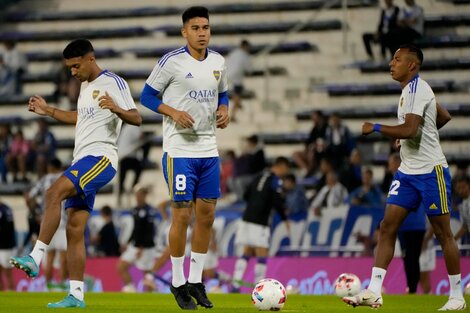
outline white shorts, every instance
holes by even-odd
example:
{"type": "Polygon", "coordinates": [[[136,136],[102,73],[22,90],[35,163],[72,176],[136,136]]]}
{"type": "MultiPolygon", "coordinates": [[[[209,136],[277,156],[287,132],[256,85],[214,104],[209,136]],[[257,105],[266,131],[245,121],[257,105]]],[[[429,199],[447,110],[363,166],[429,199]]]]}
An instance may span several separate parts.
{"type": "Polygon", "coordinates": [[[121,255],[120,259],[130,264],[134,264],[139,269],[143,271],[148,271],[152,269],[155,261],[156,255],[156,250],[154,247],[148,248],[144,248],[141,257],[137,260],[137,253],[139,249],[132,245],[128,245],[126,249],[122,255],[121,255]]]}
{"type": "Polygon", "coordinates": [[[253,247],[269,248],[270,234],[270,227],[240,220],[237,231],[235,240],[235,244],[253,247]]]}
{"type": "Polygon", "coordinates": [[[430,240],[426,248],[426,249],[421,252],[419,260],[420,266],[420,271],[422,272],[433,271],[436,267],[436,251],[434,245],[433,240],[430,240]]]}
{"type": "Polygon", "coordinates": [[[204,270],[212,269],[216,269],[218,266],[218,257],[217,253],[211,250],[208,250],[205,261],[204,266],[204,270]]]}
{"type": "Polygon", "coordinates": [[[9,262],[10,258],[14,256],[15,249],[0,249],[0,266],[4,268],[11,268],[12,266],[9,262]]]}
{"type": "Polygon", "coordinates": [[[48,250],[65,251],[67,250],[66,232],[65,228],[58,228],[53,237],[49,245],[49,246],[48,250]]]}

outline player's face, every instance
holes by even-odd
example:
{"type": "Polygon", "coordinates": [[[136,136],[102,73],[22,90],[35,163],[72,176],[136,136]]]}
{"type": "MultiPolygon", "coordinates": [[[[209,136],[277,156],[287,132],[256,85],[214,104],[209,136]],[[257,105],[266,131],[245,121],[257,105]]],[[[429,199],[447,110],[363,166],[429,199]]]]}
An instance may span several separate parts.
{"type": "Polygon", "coordinates": [[[183,27],[182,32],[183,37],[186,38],[188,45],[195,50],[200,51],[206,49],[209,43],[210,37],[211,36],[209,23],[208,19],[201,17],[196,17],[187,21],[183,27]]]}
{"type": "Polygon", "coordinates": [[[401,82],[407,79],[409,74],[412,63],[406,49],[398,49],[395,53],[392,59],[389,64],[390,68],[390,73],[393,79],[397,81],[401,82]]]}
{"type": "Polygon", "coordinates": [[[91,55],[86,55],[82,57],[77,57],[65,60],[65,64],[71,71],[72,76],[78,79],[79,81],[84,82],[88,80],[90,76],[91,72],[91,64],[93,61],[93,56],[91,55]]]}

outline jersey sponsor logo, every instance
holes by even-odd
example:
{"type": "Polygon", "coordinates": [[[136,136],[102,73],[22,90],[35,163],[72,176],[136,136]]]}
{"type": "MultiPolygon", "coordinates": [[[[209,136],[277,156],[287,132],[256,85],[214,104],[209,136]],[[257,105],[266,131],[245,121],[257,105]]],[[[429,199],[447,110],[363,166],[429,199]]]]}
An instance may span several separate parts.
{"type": "Polygon", "coordinates": [[[100,92],[99,90],[93,90],[92,96],[94,100],[95,99],[98,97],[98,96],[100,92]]]}
{"type": "Polygon", "coordinates": [[[96,112],[94,107],[83,107],[78,109],[78,115],[83,119],[93,119],[95,116],[96,112]]]}
{"type": "Polygon", "coordinates": [[[190,71],[185,77],[186,79],[193,78],[194,78],[192,74],[191,73],[190,71]]]}
{"type": "Polygon", "coordinates": [[[217,90],[215,89],[210,90],[206,89],[202,90],[192,90],[188,92],[189,99],[190,98],[194,100],[195,100],[199,103],[210,103],[214,101],[215,101],[215,97],[217,96],[217,90]]]}
{"type": "Polygon", "coordinates": [[[435,203],[434,203],[430,205],[429,208],[429,209],[436,210],[438,208],[435,203]]]}
{"type": "Polygon", "coordinates": [[[213,74],[217,81],[219,80],[221,73],[219,70],[215,70],[214,69],[213,74]]]}
{"type": "Polygon", "coordinates": [[[70,173],[76,177],[78,177],[78,170],[71,170],[70,173]]]}

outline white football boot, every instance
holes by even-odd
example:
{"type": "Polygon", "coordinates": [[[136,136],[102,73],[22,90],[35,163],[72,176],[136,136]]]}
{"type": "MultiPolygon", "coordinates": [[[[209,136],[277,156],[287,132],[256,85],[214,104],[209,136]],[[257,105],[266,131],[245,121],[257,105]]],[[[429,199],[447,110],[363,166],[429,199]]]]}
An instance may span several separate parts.
{"type": "Polygon", "coordinates": [[[437,310],[440,311],[452,311],[465,310],[466,306],[466,304],[465,299],[451,298],[449,298],[446,304],[439,309],[437,310]]]}
{"type": "Polygon", "coordinates": [[[343,302],[353,306],[353,307],[360,306],[369,306],[375,309],[376,309],[382,306],[383,302],[383,301],[382,297],[377,295],[373,292],[367,289],[360,291],[357,295],[348,297],[344,297],[342,298],[343,302]]]}

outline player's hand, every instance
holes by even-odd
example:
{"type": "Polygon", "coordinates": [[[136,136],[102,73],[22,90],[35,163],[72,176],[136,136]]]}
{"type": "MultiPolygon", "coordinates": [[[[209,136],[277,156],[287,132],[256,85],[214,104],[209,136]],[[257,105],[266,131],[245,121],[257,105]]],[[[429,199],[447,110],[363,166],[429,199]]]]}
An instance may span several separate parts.
{"type": "Polygon", "coordinates": [[[49,107],[44,98],[38,95],[33,95],[35,96],[30,97],[28,103],[28,110],[35,113],[39,115],[47,115],[48,109],[49,107]]]}
{"type": "Polygon", "coordinates": [[[363,126],[362,127],[362,134],[364,135],[368,135],[373,132],[373,128],[374,124],[368,122],[364,122],[363,126]]]}
{"type": "Polygon", "coordinates": [[[224,105],[220,105],[218,109],[217,108],[216,119],[216,124],[217,128],[219,128],[223,129],[227,127],[230,121],[230,118],[228,112],[228,106],[224,105]]]}
{"type": "Polygon", "coordinates": [[[115,113],[119,113],[120,109],[120,107],[115,104],[111,96],[109,96],[108,92],[105,92],[105,95],[102,96],[98,98],[100,108],[104,109],[108,109],[112,112],[115,113]]]}
{"type": "Polygon", "coordinates": [[[143,250],[142,248],[138,248],[136,255],[136,259],[140,259],[141,258],[143,254],[143,250]]]}
{"type": "Polygon", "coordinates": [[[191,115],[184,111],[175,110],[171,117],[175,122],[177,125],[183,128],[190,128],[193,126],[194,122],[194,120],[191,115]]]}

